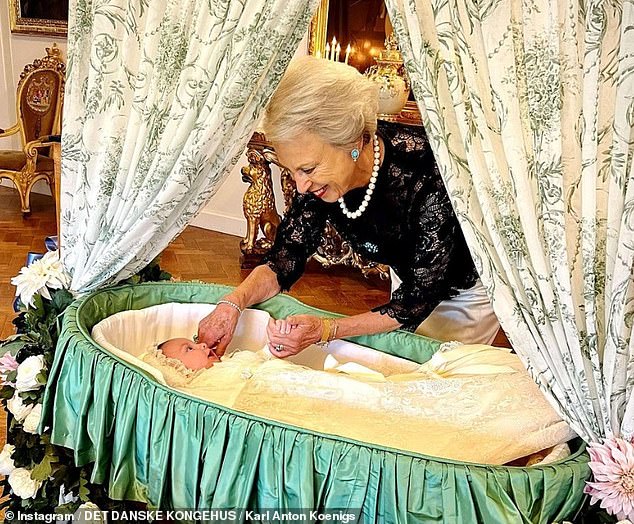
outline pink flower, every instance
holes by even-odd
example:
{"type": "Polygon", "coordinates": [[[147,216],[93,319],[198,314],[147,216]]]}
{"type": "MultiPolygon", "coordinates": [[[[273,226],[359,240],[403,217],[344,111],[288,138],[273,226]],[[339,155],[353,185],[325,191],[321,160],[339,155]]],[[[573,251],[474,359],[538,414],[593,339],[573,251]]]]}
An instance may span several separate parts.
{"type": "Polygon", "coordinates": [[[591,504],[601,501],[600,507],[605,509],[609,513],[615,515],[620,519],[634,519],[634,443],[616,437],[604,440],[603,444],[595,443],[590,444],[588,449],[591,459],[589,465],[594,475],[594,482],[587,482],[584,492],[591,495],[591,504]]]}
{"type": "Polygon", "coordinates": [[[6,382],[6,377],[9,372],[17,370],[19,365],[14,356],[10,353],[5,353],[0,359],[0,381],[4,384],[8,385],[13,386],[14,384],[6,382]]]}
{"type": "Polygon", "coordinates": [[[10,353],[7,353],[0,358],[0,373],[6,373],[17,370],[19,365],[14,356],[10,353]]]}

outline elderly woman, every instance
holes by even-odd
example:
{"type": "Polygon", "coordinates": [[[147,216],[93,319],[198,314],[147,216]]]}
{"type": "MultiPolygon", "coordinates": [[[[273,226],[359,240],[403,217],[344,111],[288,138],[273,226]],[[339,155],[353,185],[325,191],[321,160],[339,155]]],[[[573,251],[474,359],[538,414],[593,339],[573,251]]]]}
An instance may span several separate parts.
{"type": "Polygon", "coordinates": [[[302,275],[307,260],[319,246],[326,221],[330,221],[355,251],[370,260],[389,265],[392,270],[392,294],[389,302],[364,313],[336,320],[309,315],[292,316],[269,324],[268,333],[273,352],[281,357],[297,353],[309,345],[338,338],[391,331],[399,328],[417,332],[439,340],[456,340],[466,343],[491,343],[498,329],[498,324],[475,268],[436,165],[423,128],[377,121],[378,93],[376,85],[349,66],[312,57],[302,57],[291,64],[266,110],[264,125],[265,133],[274,146],[281,164],[288,168],[296,184],[298,194],[279,227],[274,246],[263,262],[199,324],[199,338],[222,355],[232,336],[241,311],[246,307],[263,301],[292,286],[302,275]]]}

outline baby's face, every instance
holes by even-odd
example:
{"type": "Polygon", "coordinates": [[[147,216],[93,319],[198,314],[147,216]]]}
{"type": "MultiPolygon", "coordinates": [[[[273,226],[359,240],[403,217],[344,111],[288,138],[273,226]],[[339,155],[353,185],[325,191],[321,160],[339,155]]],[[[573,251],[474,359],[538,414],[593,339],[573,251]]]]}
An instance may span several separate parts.
{"type": "Polygon", "coordinates": [[[165,356],[179,360],[189,369],[196,370],[212,367],[214,363],[220,361],[219,357],[204,343],[197,343],[185,338],[174,338],[163,342],[159,347],[165,356]]]}

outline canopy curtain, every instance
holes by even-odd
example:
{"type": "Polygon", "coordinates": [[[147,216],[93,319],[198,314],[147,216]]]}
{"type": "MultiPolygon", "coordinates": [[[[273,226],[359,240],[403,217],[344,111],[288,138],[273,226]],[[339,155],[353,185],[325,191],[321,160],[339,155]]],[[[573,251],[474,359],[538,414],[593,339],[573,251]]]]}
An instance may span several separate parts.
{"type": "Polygon", "coordinates": [[[634,353],[632,349],[634,224],[634,3],[615,0],[565,1],[507,0],[386,0],[387,6],[419,107],[442,174],[478,268],[503,327],[530,373],[572,427],[587,441],[614,436],[634,437],[634,353]]]}
{"type": "Polygon", "coordinates": [[[62,253],[64,265],[72,275],[71,289],[85,293],[134,274],[159,254],[209,200],[242,153],[261,112],[306,31],[318,0],[128,0],[71,0],[68,39],[68,76],[66,86],[62,144],[62,253]]]}

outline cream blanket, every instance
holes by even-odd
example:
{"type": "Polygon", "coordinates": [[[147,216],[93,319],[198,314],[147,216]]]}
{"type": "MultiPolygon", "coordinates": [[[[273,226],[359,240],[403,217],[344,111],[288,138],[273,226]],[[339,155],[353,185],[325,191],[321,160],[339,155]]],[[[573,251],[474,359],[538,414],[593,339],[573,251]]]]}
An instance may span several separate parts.
{"type": "MultiPolygon", "coordinates": [[[[523,370],[517,357],[505,351],[485,346],[463,346],[442,352],[416,372],[386,376],[359,367],[343,373],[338,365],[329,371],[318,371],[272,357],[266,352],[239,351],[213,367],[193,376],[186,385],[178,379],[171,385],[182,392],[246,413],[327,434],[332,434],[378,445],[451,459],[482,463],[501,464],[569,440],[575,435],[553,410],[530,378],[523,370]]],[[[163,367],[163,374],[169,383],[172,375],[163,367]]]]}
{"type": "MultiPolygon", "coordinates": [[[[139,344],[123,347],[130,342],[120,333],[127,327],[134,332],[133,325],[126,324],[125,313],[136,313],[147,336],[152,330],[148,312],[126,312],[105,320],[103,326],[97,326],[92,335],[100,345],[118,356],[153,374],[158,380],[186,394],[246,413],[313,431],[354,439],[363,442],[455,460],[494,464],[502,464],[565,442],[576,436],[559,417],[527,374],[517,356],[501,349],[480,345],[448,347],[422,366],[349,343],[339,342],[331,346],[330,355],[317,348],[308,348],[300,361],[281,360],[271,356],[267,350],[234,351],[215,366],[185,379],[160,363],[150,353],[138,354],[139,344]],[[117,346],[110,342],[119,338],[117,346]]],[[[192,325],[183,334],[168,333],[164,325],[159,327],[155,342],[192,332],[192,325]]]]}

